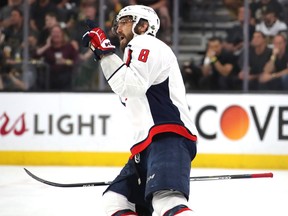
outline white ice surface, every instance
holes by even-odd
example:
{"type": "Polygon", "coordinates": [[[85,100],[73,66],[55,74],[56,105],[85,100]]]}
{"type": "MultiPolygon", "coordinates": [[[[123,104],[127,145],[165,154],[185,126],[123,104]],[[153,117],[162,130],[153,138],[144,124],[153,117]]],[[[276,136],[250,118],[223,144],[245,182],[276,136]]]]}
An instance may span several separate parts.
{"type": "MultiPolygon", "coordinates": [[[[262,216],[288,216],[288,171],[272,170],[247,170],[225,169],[191,169],[191,176],[254,173],[273,172],[274,178],[230,180],[221,180],[197,182],[191,182],[190,206],[197,214],[194,216],[253,216],[257,215],[262,216]]],[[[59,188],[50,186],[40,183],[28,176],[20,166],[0,166],[0,216],[104,216],[101,196],[106,187],[104,186],[81,188],[59,188]]],[[[119,173],[120,167],[50,167],[30,166],[32,167],[25,167],[38,176],[48,180],[63,183],[106,181],[112,180],[119,173]]]]}

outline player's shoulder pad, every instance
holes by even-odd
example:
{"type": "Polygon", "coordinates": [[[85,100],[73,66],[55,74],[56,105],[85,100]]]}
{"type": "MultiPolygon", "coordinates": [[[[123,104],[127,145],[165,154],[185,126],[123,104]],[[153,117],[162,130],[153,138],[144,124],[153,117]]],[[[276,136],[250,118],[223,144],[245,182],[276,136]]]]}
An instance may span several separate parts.
{"type": "Polygon", "coordinates": [[[150,50],[150,53],[158,53],[167,52],[167,46],[165,43],[158,39],[153,36],[149,35],[141,35],[134,37],[129,43],[129,44],[131,47],[131,49],[137,52],[138,49],[139,53],[141,50],[146,49],[150,50]]]}
{"type": "MultiPolygon", "coordinates": [[[[139,46],[144,48],[146,46],[153,46],[159,42],[160,42],[159,40],[152,36],[148,35],[141,35],[134,37],[130,42],[129,44],[132,46],[139,46]]],[[[160,45],[155,45],[158,46],[160,45]]]]}

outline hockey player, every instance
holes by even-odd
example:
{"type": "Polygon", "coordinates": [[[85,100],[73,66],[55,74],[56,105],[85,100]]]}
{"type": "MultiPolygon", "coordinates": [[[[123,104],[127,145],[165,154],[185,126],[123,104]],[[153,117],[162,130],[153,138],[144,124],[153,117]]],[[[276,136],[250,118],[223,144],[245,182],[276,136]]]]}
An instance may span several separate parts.
{"type": "Polygon", "coordinates": [[[170,216],[174,215],[181,216],[193,215],[193,211],[188,206],[191,162],[196,154],[197,131],[191,120],[186,101],[185,90],[177,60],[170,47],[155,37],[160,25],[159,18],[152,8],[140,5],[134,5],[123,8],[116,17],[115,31],[120,41],[120,47],[124,53],[123,60],[114,53],[115,48],[100,28],[92,28],[83,35],[83,43],[95,53],[95,60],[99,60],[105,77],[114,92],[122,98],[135,131],[134,136],[134,144],[130,149],[131,155],[127,163],[116,178],[104,193],[103,197],[105,205],[105,211],[108,216],[120,216],[145,215],[170,216]]]}

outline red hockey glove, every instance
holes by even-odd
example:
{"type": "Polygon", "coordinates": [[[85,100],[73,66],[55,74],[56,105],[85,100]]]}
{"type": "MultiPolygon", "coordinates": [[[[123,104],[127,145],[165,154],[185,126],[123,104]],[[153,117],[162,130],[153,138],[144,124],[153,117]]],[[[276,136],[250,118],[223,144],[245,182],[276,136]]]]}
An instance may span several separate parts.
{"type": "MultiPolygon", "coordinates": [[[[100,60],[102,56],[110,53],[114,53],[115,51],[115,46],[111,44],[110,40],[107,38],[103,30],[102,29],[97,27],[98,28],[93,28],[92,30],[88,31],[83,35],[82,40],[83,44],[85,47],[89,47],[93,52],[95,56],[95,59],[100,60]]],[[[89,27],[92,27],[90,24],[89,27]]]]}

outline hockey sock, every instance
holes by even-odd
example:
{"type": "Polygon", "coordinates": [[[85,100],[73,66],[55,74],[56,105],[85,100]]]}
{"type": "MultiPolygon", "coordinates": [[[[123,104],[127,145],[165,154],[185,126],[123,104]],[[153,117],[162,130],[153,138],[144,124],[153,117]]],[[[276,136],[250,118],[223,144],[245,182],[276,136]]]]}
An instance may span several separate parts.
{"type": "Polygon", "coordinates": [[[182,215],[181,213],[185,211],[191,211],[191,209],[184,205],[178,205],[164,213],[164,215],[162,216],[169,216],[180,215],[178,216],[182,215]]]}
{"type": "Polygon", "coordinates": [[[118,211],[111,216],[137,216],[138,214],[134,212],[129,209],[126,209],[118,211]]]}

